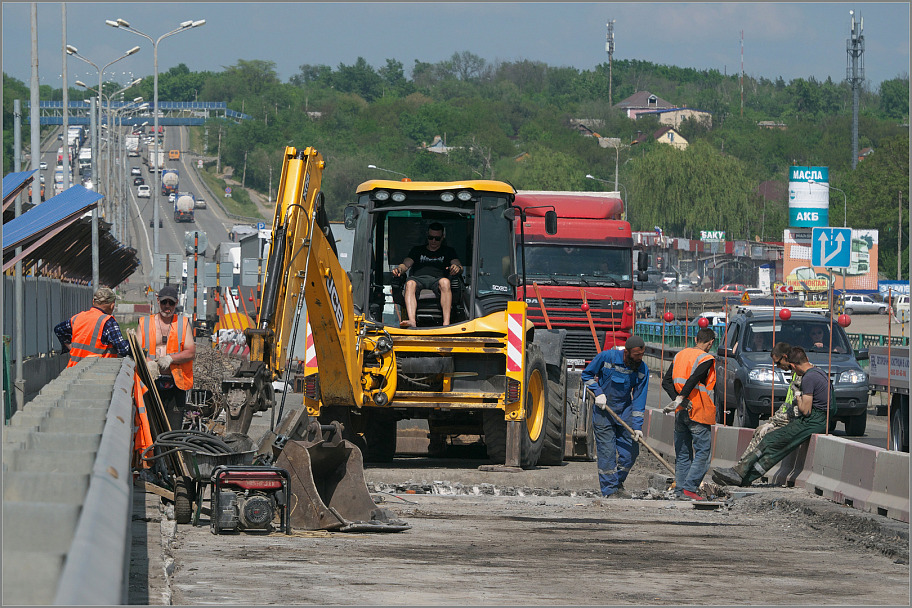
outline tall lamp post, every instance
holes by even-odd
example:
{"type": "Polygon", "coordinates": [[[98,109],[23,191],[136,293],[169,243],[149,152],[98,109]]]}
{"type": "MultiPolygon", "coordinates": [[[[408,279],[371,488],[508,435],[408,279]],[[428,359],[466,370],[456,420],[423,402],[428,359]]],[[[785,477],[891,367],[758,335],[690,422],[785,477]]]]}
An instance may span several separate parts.
{"type": "Polygon", "coordinates": [[[367,168],[369,169],[373,169],[382,171],[402,176],[404,180],[409,180],[408,176],[402,173],[383,168],[377,166],[370,163],[367,168]]]}
{"type": "MultiPolygon", "coordinates": [[[[115,213],[115,223],[117,236],[123,244],[127,244],[128,238],[125,214],[127,208],[126,187],[126,161],[125,138],[123,131],[123,118],[127,113],[136,111],[147,104],[139,105],[143,102],[143,97],[137,97],[113,111],[115,140],[116,144],[113,156],[115,160],[114,165],[113,187],[118,203],[115,213]]],[[[136,85],[135,81],[131,86],[136,85]]]]}
{"type": "MultiPolygon", "coordinates": [[[[66,52],[95,67],[99,74],[98,119],[96,125],[96,138],[95,149],[92,154],[93,175],[96,185],[98,182],[97,161],[100,138],[100,113],[102,82],[104,70],[111,65],[139,51],[139,47],[133,47],[120,57],[100,68],[96,64],[79,54],[77,49],[71,45],[66,45],[66,52]]],[[[91,230],[92,254],[92,287],[97,290],[100,286],[99,281],[99,246],[98,223],[98,209],[96,204],[92,211],[92,226],[91,230]]],[[[68,86],[67,82],[63,84],[64,88],[68,86]]]]}
{"type": "Polygon", "coordinates": [[[154,100],[153,105],[154,127],[154,146],[152,170],[154,176],[153,181],[153,249],[155,254],[159,253],[160,232],[159,227],[160,216],[159,207],[160,184],[161,176],[158,164],[160,147],[159,140],[159,127],[158,123],[159,111],[158,78],[158,45],[165,38],[190,29],[204,25],[206,20],[190,20],[182,22],[177,28],[160,36],[156,39],[132,27],[126,20],[119,18],[115,20],[105,20],[106,24],[112,27],[124,30],[143,37],[150,41],[153,45],[154,79],[154,100]]]}
{"type": "MultiPolygon", "coordinates": [[[[628,196],[626,188],[623,184],[620,184],[615,180],[614,184],[615,188],[614,192],[619,192],[618,186],[622,187],[624,191],[624,216],[625,220],[629,223],[629,217],[627,211],[628,196]]],[[[610,185],[612,183],[610,181],[598,178],[588,173],[585,177],[596,181],[610,185]]]]}
{"type": "Polygon", "coordinates": [[[827,186],[826,187],[831,190],[835,190],[843,194],[844,198],[844,228],[847,227],[847,198],[846,193],[842,190],[825,183],[817,182],[814,180],[809,179],[808,182],[810,184],[815,184],[827,186]]]}

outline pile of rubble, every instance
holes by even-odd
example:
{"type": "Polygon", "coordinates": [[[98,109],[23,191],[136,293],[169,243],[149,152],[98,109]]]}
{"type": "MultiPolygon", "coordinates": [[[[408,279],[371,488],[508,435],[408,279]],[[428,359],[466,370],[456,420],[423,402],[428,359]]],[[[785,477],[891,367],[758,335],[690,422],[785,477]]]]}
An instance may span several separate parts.
{"type": "Polygon", "coordinates": [[[221,390],[222,380],[234,375],[242,363],[241,359],[226,355],[213,348],[209,341],[197,343],[194,365],[194,389],[201,389],[211,391],[213,399],[221,404],[224,400],[221,390]]]}

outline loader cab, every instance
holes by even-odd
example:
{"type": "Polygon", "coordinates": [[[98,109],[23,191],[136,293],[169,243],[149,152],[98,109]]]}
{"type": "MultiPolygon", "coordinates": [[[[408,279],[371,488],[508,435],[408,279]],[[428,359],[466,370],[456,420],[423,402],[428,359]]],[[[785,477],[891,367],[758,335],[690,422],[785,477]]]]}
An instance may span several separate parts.
{"type": "MultiPolygon", "coordinates": [[[[488,181],[452,182],[404,182],[373,180],[358,186],[359,201],[345,210],[345,225],[355,230],[351,275],[355,308],[370,320],[397,327],[401,319],[406,318],[403,290],[407,277],[395,277],[390,271],[408,256],[412,248],[426,243],[428,227],[435,222],[444,226],[443,246],[452,247],[463,266],[462,273],[451,277],[452,301],[450,324],[454,325],[506,309],[507,303],[516,296],[510,281],[515,269],[513,227],[509,211],[514,189],[505,183],[488,181]]],[[[421,290],[418,294],[417,324],[419,328],[440,327],[442,322],[439,294],[431,290],[421,290]]]]}

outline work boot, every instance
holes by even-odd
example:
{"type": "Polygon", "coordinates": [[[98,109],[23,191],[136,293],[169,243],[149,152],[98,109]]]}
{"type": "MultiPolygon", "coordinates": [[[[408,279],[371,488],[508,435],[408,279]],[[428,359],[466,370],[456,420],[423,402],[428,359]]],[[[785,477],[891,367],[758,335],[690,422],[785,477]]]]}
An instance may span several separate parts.
{"type": "Polygon", "coordinates": [[[627,491],[620,487],[615,491],[615,492],[604,497],[604,498],[613,499],[631,498],[631,495],[627,491]]]}
{"type": "Polygon", "coordinates": [[[694,501],[705,501],[706,499],[702,496],[698,494],[685,489],[682,491],[683,499],[688,499],[694,501]]]}
{"type": "Polygon", "coordinates": [[[743,482],[742,477],[732,468],[722,468],[717,467],[713,468],[712,477],[713,481],[721,485],[735,486],[740,487],[743,482]]]}

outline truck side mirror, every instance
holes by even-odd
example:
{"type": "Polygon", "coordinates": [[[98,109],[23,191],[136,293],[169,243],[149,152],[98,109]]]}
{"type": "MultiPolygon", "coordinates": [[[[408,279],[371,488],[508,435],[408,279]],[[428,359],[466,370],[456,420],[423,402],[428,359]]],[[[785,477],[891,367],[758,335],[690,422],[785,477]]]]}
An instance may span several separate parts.
{"type": "Polygon", "coordinates": [[[545,223],[546,233],[550,235],[555,235],[557,231],[557,215],[554,210],[550,210],[545,213],[545,223]]]}
{"type": "Polygon", "coordinates": [[[514,273],[507,276],[507,280],[508,284],[514,287],[521,286],[523,283],[521,275],[517,274],[518,273],[514,273]]]}
{"type": "MultiPolygon", "coordinates": [[[[638,257],[638,270],[643,271],[647,271],[649,267],[649,255],[644,252],[640,251],[638,257]]],[[[640,280],[646,280],[645,278],[640,280]]]]}
{"type": "Polygon", "coordinates": [[[646,272],[642,270],[640,270],[637,275],[637,281],[642,282],[647,282],[648,280],[648,276],[646,272]]]}
{"type": "Polygon", "coordinates": [[[343,212],[344,227],[349,230],[354,230],[356,225],[357,219],[359,214],[357,208],[353,206],[346,206],[343,212]]]}
{"type": "Polygon", "coordinates": [[[870,358],[868,349],[860,349],[855,351],[855,359],[858,361],[869,360],[870,358]]]}
{"type": "Polygon", "coordinates": [[[511,222],[515,221],[516,215],[516,209],[513,207],[507,207],[502,213],[503,218],[511,222]]]}

